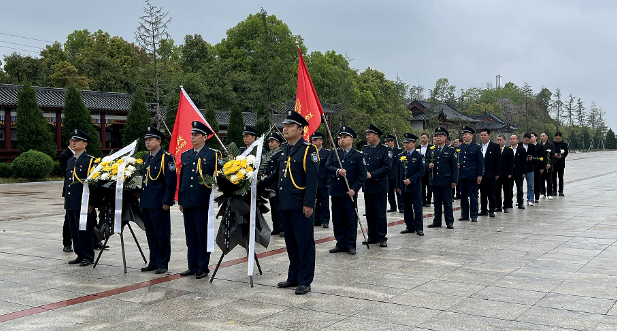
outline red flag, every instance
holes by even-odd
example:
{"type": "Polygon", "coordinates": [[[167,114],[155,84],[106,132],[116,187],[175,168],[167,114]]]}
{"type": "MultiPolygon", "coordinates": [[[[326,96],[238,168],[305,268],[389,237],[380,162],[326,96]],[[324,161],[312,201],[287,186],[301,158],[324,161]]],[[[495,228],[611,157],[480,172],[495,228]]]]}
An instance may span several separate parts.
{"type": "Polygon", "coordinates": [[[323,109],[316,93],[301,52],[300,48],[298,46],[299,57],[298,76],[297,93],[295,105],[295,111],[299,113],[309,122],[309,126],[304,128],[304,139],[310,142],[310,137],[318,128],[321,123],[321,116],[323,113],[323,109]]]}
{"type": "MultiPolygon", "coordinates": [[[[199,121],[204,123],[213,131],[208,123],[182,87],[181,88],[181,93],[175,122],[169,148],[169,152],[174,155],[176,164],[176,170],[178,178],[178,186],[180,182],[181,158],[181,154],[185,151],[192,148],[191,140],[192,121],[199,121]]],[[[178,200],[178,187],[176,187],[175,199],[178,200]]],[[[207,139],[211,138],[214,134],[211,134],[207,139]]]]}

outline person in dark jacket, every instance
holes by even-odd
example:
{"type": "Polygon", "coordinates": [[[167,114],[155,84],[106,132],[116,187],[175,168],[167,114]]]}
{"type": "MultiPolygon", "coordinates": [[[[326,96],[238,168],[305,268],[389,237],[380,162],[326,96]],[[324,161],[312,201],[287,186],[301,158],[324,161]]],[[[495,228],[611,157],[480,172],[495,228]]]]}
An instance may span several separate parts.
{"type": "Polygon", "coordinates": [[[428,158],[430,173],[430,181],[431,187],[434,197],[434,218],[432,224],[428,225],[428,228],[441,227],[442,221],[442,203],[443,205],[443,212],[446,224],[448,229],[453,229],[453,214],[451,194],[452,194],[452,188],[455,188],[458,181],[458,167],[454,149],[445,145],[445,139],[448,135],[448,131],[445,128],[439,127],[435,129],[435,145],[430,148],[426,158],[428,158]]]}
{"type": "Polygon", "coordinates": [[[545,165],[541,159],[545,159],[544,149],[539,140],[538,136],[535,132],[531,132],[531,142],[534,146],[533,164],[534,170],[534,189],[535,203],[539,203],[540,196],[545,189],[543,188],[542,179],[542,174],[545,169],[545,165]]]}
{"type": "Polygon", "coordinates": [[[469,221],[471,216],[471,222],[477,222],[478,212],[478,186],[481,182],[484,169],[484,162],[480,146],[473,141],[473,135],[475,132],[470,126],[463,126],[461,129],[462,138],[464,143],[458,146],[457,159],[458,159],[459,173],[458,182],[461,187],[461,216],[458,221],[469,221]]]}
{"type": "Polygon", "coordinates": [[[554,144],[548,141],[548,136],[546,132],[542,132],[540,138],[541,136],[541,143],[543,147],[543,157],[544,159],[543,164],[545,168],[542,175],[543,195],[544,193],[547,200],[552,200],[555,193],[553,190],[553,186],[552,182],[554,169],[553,166],[556,160],[555,155],[556,155],[555,150],[554,144]]]}
{"type": "Polygon", "coordinates": [[[496,207],[495,211],[502,211],[507,214],[512,207],[512,189],[511,184],[514,168],[514,154],[511,148],[506,146],[506,139],[505,135],[501,134],[496,138],[500,149],[501,163],[499,177],[496,182],[496,207]],[[502,191],[503,193],[503,201],[502,198],[502,191]]]}
{"type": "MultiPolygon", "coordinates": [[[[271,210],[271,215],[273,226],[272,235],[279,235],[280,237],[284,237],[284,233],[281,226],[280,221],[280,211],[278,207],[279,194],[278,193],[278,183],[274,183],[268,188],[272,190],[277,194],[275,196],[269,199],[271,210]]],[[[271,151],[274,151],[278,149],[284,141],[284,140],[280,134],[275,132],[271,132],[268,136],[268,144],[271,151]]],[[[274,172],[278,164],[280,156],[280,152],[272,154],[270,161],[266,164],[264,172],[264,176],[268,177],[267,176],[274,172]]]]}
{"type": "Polygon", "coordinates": [[[512,178],[512,183],[511,187],[516,186],[517,190],[517,205],[519,209],[525,209],[524,203],[523,192],[523,180],[526,176],[527,170],[527,155],[525,149],[522,145],[519,145],[518,135],[510,135],[510,146],[512,149],[514,156],[514,166],[512,178]]]}
{"type": "MultiPolygon", "coordinates": [[[[71,233],[68,218],[68,212],[65,212],[64,222],[63,227],[62,235],[63,243],[63,252],[73,252],[72,243],[71,233]]],[[[66,177],[67,167],[67,162],[74,154],[69,145],[67,148],[58,155],[58,160],[60,165],[61,173],[66,177]]],[[[64,185],[62,195],[63,197],[65,194],[65,189],[64,185]]]]}
{"type": "Polygon", "coordinates": [[[316,210],[313,215],[314,217],[314,226],[321,226],[328,229],[330,220],[330,209],[328,195],[328,190],[332,176],[326,174],[326,163],[331,152],[330,150],[323,147],[323,144],[325,136],[320,132],[314,132],[311,139],[312,144],[318,149],[320,162],[319,167],[319,178],[317,194],[316,210]]]}
{"type": "Polygon", "coordinates": [[[563,178],[564,174],[566,157],[568,156],[568,144],[562,141],[562,135],[560,131],[555,134],[554,142],[553,144],[555,148],[555,162],[553,165],[553,180],[552,182],[553,186],[552,193],[558,192],[558,196],[564,196],[564,185],[563,178]],[[557,186],[557,181],[559,183],[557,186]]]}
{"type": "Polygon", "coordinates": [[[387,210],[387,212],[393,212],[397,211],[402,212],[404,211],[402,197],[396,190],[397,184],[397,159],[394,157],[404,151],[396,145],[396,139],[394,135],[390,134],[386,134],[385,137],[386,144],[391,151],[393,155],[392,164],[388,178],[388,201],[390,205],[390,209],[387,210]]]}
{"type": "Polygon", "coordinates": [[[499,145],[491,141],[490,140],[490,130],[484,128],[481,132],[481,146],[484,159],[484,172],[480,186],[480,204],[481,206],[479,216],[489,215],[491,217],[495,217],[496,199],[495,192],[497,179],[499,178],[501,166],[501,157],[499,145]]]}
{"type": "Polygon", "coordinates": [[[535,186],[535,171],[534,169],[536,161],[532,159],[535,157],[535,145],[531,141],[532,137],[530,133],[525,133],[523,137],[523,141],[519,144],[525,151],[527,157],[526,170],[526,174],[525,179],[527,183],[527,206],[534,206],[534,202],[535,192],[534,194],[535,186]]]}
{"type": "Polygon", "coordinates": [[[410,133],[404,133],[404,144],[405,150],[396,155],[398,176],[396,181],[397,187],[397,192],[403,197],[404,205],[404,220],[407,228],[400,233],[415,233],[420,236],[423,236],[423,220],[421,188],[421,180],[425,169],[422,155],[416,151],[415,147],[418,137],[410,133]]]}

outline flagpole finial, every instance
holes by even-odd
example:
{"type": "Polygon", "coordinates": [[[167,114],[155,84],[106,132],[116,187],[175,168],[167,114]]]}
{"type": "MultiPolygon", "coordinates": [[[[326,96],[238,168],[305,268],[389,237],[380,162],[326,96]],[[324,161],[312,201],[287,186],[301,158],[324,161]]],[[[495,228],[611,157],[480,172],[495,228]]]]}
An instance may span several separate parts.
{"type": "Polygon", "coordinates": [[[183,89],[183,85],[180,85],[180,88],[183,89]]]}
{"type": "Polygon", "coordinates": [[[295,43],[298,48],[299,48],[299,43],[297,40],[295,43]]]}

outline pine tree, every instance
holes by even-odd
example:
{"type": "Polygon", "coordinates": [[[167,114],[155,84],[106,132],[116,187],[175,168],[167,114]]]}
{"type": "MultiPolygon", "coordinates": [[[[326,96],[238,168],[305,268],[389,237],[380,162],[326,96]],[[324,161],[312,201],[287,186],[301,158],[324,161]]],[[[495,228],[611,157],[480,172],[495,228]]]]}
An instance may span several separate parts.
{"type": "Polygon", "coordinates": [[[617,149],[617,138],[615,134],[611,128],[610,127],[606,134],[605,144],[605,148],[608,149],[617,149]]]}
{"type": "Polygon", "coordinates": [[[225,140],[226,145],[232,143],[230,142],[235,142],[238,147],[244,146],[244,144],[242,136],[244,124],[243,118],[240,106],[236,105],[232,107],[230,114],[229,124],[227,128],[227,136],[225,140]]]}
{"type": "Polygon", "coordinates": [[[145,95],[142,89],[138,89],[133,95],[133,97],[130,110],[127,116],[124,135],[123,136],[123,145],[125,146],[131,144],[134,140],[138,140],[136,151],[141,151],[146,150],[145,145],[145,139],[144,137],[147,127],[152,125],[152,119],[145,102],[145,95]]]}
{"type": "Polygon", "coordinates": [[[92,140],[88,144],[86,150],[88,154],[95,156],[102,156],[101,144],[97,130],[94,124],[93,124],[91,115],[89,111],[86,107],[81,97],[81,91],[76,88],[74,84],[71,84],[67,90],[64,109],[63,111],[64,117],[62,125],[62,139],[63,143],[68,143],[72,130],[76,129],[80,129],[90,136],[92,140]]]}
{"type": "Polygon", "coordinates": [[[30,83],[26,83],[18,93],[18,100],[16,112],[16,120],[17,138],[18,142],[17,147],[21,154],[30,150],[36,150],[44,153],[55,159],[57,152],[57,148],[54,142],[53,136],[43,115],[42,111],[38,106],[36,99],[35,90],[30,83]]]}
{"type": "Polygon", "coordinates": [[[258,108],[257,113],[257,120],[255,128],[259,133],[259,135],[262,135],[267,133],[270,129],[270,113],[265,103],[261,103],[258,108]]]}
{"type": "MultiPolygon", "coordinates": [[[[214,132],[218,135],[219,131],[219,125],[217,120],[216,119],[216,112],[212,106],[209,106],[205,114],[205,118],[214,132]]],[[[221,148],[220,144],[217,138],[213,136],[213,137],[207,140],[206,142],[206,146],[211,147],[211,148],[220,150],[221,148]]]]}

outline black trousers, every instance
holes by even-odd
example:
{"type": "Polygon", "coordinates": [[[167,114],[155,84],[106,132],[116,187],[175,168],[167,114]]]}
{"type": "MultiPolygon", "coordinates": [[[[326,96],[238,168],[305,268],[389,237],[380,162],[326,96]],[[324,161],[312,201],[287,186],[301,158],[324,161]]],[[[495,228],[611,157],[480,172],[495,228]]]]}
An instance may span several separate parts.
{"type": "Polygon", "coordinates": [[[534,188],[535,200],[538,201],[540,196],[540,194],[546,194],[544,185],[544,181],[542,180],[543,174],[544,173],[540,173],[540,169],[538,168],[539,169],[534,169],[534,188]]]}
{"type": "Polygon", "coordinates": [[[366,217],[368,226],[368,240],[370,241],[387,242],[387,225],[386,208],[387,200],[386,194],[376,194],[364,193],[366,217]]]}
{"type": "Polygon", "coordinates": [[[496,182],[496,187],[495,192],[496,202],[497,208],[512,208],[512,183],[511,179],[506,176],[500,176],[496,182]],[[502,191],[503,193],[503,203],[502,200],[502,191]]]}
{"type": "Polygon", "coordinates": [[[94,261],[93,236],[93,212],[88,215],[86,226],[86,230],[79,230],[80,214],[80,210],[67,210],[68,219],[71,232],[71,236],[74,244],[73,247],[78,259],[86,259],[92,262],[94,261]]]}
{"type": "Polygon", "coordinates": [[[397,208],[400,212],[404,210],[404,205],[402,196],[396,191],[396,179],[389,179],[388,201],[391,208],[396,210],[397,208]]]}
{"type": "Polygon", "coordinates": [[[517,204],[522,205],[520,204],[524,204],[523,182],[525,180],[521,177],[512,177],[511,180],[511,197],[513,193],[513,187],[516,186],[517,191],[516,195],[517,199],[517,204]]]}
{"type": "Polygon", "coordinates": [[[278,232],[282,231],[282,227],[280,224],[280,211],[278,208],[278,197],[279,199],[278,193],[277,195],[271,198],[269,198],[270,205],[270,209],[271,217],[273,225],[273,232],[278,231],[278,232]]]}
{"type": "Polygon", "coordinates": [[[423,230],[423,226],[422,199],[420,192],[403,192],[402,196],[404,203],[404,219],[407,229],[413,231],[423,230]]]}
{"type": "Polygon", "coordinates": [[[451,187],[432,186],[432,191],[434,195],[434,217],[433,224],[441,226],[442,222],[442,203],[443,205],[443,211],[445,218],[445,223],[448,225],[453,225],[454,220],[453,216],[452,201],[451,193],[452,193],[451,187]]]}
{"type": "Polygon", "coordinates": [[[161,207],[156,209],[142,209],[144,225],[150,253],[148,266],[152,267],[156,267],[160,269],[168,269],[168,264],[170,259],[171,249],[170,239],[171,235],[171,231],[170,210],[163,210],[161,207]]]}
{"type": "Polygon", "coordinates": [[[480,198],[481,212],[485,212],[494,213],[496,206],[496,198],[495,193],[496,185],[496,181],[494,177],[491,178],[483,175],[480,185],[480,198]],[[488,210],[487,208],[487,201],[488,203],[488,210]]]}
{"type": "Polygon", "coordinates": [[[432,196],[432,188],[429,183],[430,176],[427,171],[421,180],[422,182],[422,193],[423,203],[426,204],[430,205],[432,196]]]}
{"type": "Polygon", "coordinates": [[[314,229],[313,221],[311,217],[307,218],[302,211],[296,211],[282,210],[280,222],[283,228],[288,257],[290,261],[288,272],[287,280],[293,282],[297,281],[299,285],[310,285],[313,281],[315,270],[315,258],[316,254],[315,250],[314,229]]]}
{"type": "Polygon", "coordinates": [[[542,175],[542,179],[543,193],[546,192],[546,196],[553,196],[556,194],[553,190],[553,172],[544,171],[542,175]]]}
{"type": "Polygon", "coordinates": [[[314,223],[316,225],[322,225],[329,224],[330,220],[330,212],[328,188],[324,187],[325,188],[317,188],[317,198],[315,212],[313,213],[314,223]]]}
{"type": "Polygon", "coordinates": [[[554,195],[556,192],[563,193],[563,188],[564,184],[563,181],[564,169],[554,169],[553,172],[552,187],[553,187],[552,191],[554,195]],[[557,188],[557,185],[557,181],[559,181],[559,184],[557,188]]]}
{"type": "Polygon", "coordinates": [[[63,246],[71,246],[72,244],[72,240],[71,233],[68,216],[68,211],[65,211],[65,215],[64,220],[62,235],[63,242],[63,246]]]}
{"type": "MultiPolygon", "coordinates": [[[[337,242],[336,245],[339,249],[346,251],[350,249],[356,249],[357,229],[358,224],[356,219],[355,206],[350,197],[340,197],[332,196],[332,211],[333,231],[337,242]]],[[[354,201],[356,201],[357,193],[354,197],[354,201]]]]}

